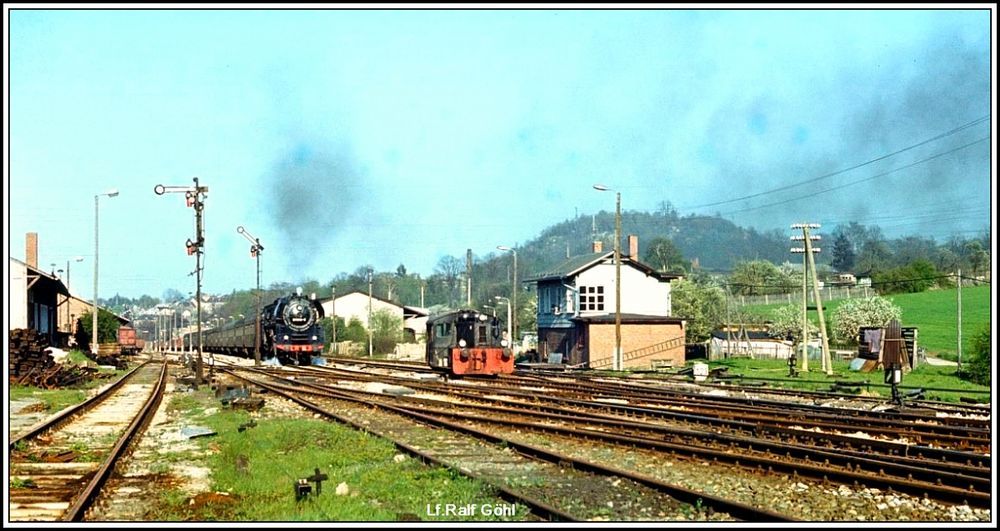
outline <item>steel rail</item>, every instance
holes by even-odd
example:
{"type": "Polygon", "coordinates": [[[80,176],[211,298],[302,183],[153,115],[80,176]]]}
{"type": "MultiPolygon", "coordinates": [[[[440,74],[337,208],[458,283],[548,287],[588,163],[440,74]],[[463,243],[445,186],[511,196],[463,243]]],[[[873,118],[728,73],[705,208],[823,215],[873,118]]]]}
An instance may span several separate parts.
{"type": "Polygon", "coordinates": [[[121,436],[91,480],[64,514],[62,520],[77,522],[82,520],[86,512],[92,505],[120,459],[126,452],[131,442],[151,421],[162,399],[167,379],[167,363],[164,359],[158,380],[143,406],[121,436]]]}

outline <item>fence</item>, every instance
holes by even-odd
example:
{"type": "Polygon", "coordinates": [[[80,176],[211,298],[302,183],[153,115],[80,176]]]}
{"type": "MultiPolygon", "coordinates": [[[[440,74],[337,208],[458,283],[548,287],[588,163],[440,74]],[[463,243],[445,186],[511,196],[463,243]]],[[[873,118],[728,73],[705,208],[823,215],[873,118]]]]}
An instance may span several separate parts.
{"type": "Polygon", "coordinates": [[[716,360],[730,358],[747,357],[755,359],[787,359],[793,354],[793,346],[788,343],[777,341],[741,341],[735,338],[731,341],[714,337],[708,344],[708,360],[716,360]]]}
{"type": "MultiPolygon", "coordinates": [[[[741,306],[777,304],[801,304],[802,298],[802,291],[788,293],[757,295],[750,296],[746,295],[732,295],[730,301],[741,306]]],[[[868,298],[877,294],[875,290],[869,286],[861,286],[849,287],[845,286],[831,287],[825,287],[820,290],[820,297],[824,302],[834,300],[856,298],[868,298]]],[[[807,300],[809,304],[815,305],[815,300],[811,288],[807,293],[807,300]]]]}

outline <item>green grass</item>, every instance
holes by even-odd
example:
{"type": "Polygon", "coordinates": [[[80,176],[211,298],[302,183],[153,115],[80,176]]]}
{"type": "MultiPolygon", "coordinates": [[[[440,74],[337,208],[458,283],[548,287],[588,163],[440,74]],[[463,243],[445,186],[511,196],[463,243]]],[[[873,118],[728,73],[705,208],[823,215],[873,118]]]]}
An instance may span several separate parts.
{"type": "MultiPolygon", "coordinates": [[[[957,355],[957,289],[951,289],[912,294],[902,294],[890,296],[894,303],[901,307],[903,311],[904,326],[915,326],[919,327],[918,344],[927,348],[929,352],[950,354],[951,360],[957,355]]],[[[962,316],[963,356],[971,354],[973,334],[990,321],[990,286],[962,288],[962,316]]]]}
{"type": "MultiPolygon", "coordinates": [[[[395,456],[401,453],[389,442],[336,423],[315,419],[255,419],[257,425],[242,432],[237,429],[252,418],[248,412],[221,408],[207,391],[199,391],[171,401],[170,408],[189,412],[192,423],[210,427],[217,435],[193,439],[206,453],[203,465],[212,470],[212,490],[229,494],[208,504],[192,503],[192,499],[172,490],[163,492],[159,505],[149,516],[159,520],[184,521],[319,521],[388,522],[413,519],[447,521],[498,521],[511,519],[478,515],[467,517],[432,513],[436,504],[476,505],[480,507],[502,503],[488,485],[461,476],[447,469],[428,466],[409,456],[399,461],[395,456]],[[300,501],[295,500],[294,481],[313,475],[316,469],[327,476],[320,495],[313,494],[300,501]],[[336,488],[345,482],[349,490],[348,495],[336,495],[336,488]]],[[[514,521],[523,519],[528,509],[519,506],[514,521]]]]}
{"type": "Polygon", "coordinates": [[[92,362],[88,356],[83,352],[77,349],[73,349],[68,352],[67,358],[67,362],[72,364],[85,366],[92,362]]]}
{"type": "MultiPolygon", "coordinates": [[[[746,358],[731,358],[708,362],[710,368],[729,367],[728,375],[742,375],[745,381],[774,379],[779,381],[767,383],[779,387],[817,391],[830,391],[833,384],[837,382],[851,383],[860,387],[866,394],[877,394],[884,397],[891,397],[891,388],[884,386],[884,371],[880,370],[864,373],[850,370],[848,362],[833,360],[833,376],[827,376],[821,369],[821,362],[810,358],[810,372],[802,372],[796,378],[789,378],[787,362],[783,360],[753,360],[746,358]]],[[[900,388],[904,393],[914,388],[923,388],[925,399],[957,402],[962,396],[982,402],[989,402],[990,396],[990,387],[972,383],[956,376],[954,367],[923,365],[903,376],[900,388]],[[939,391],[930,389],[946,389],[955,391],[939,391]]]]}
{"type": "Polygon", "coordinates": [[[9,481],[9,488],[13,490],[14,489],[25,489],[37,487],[34,482],[31,478],[23,478],[15,476],[12,476],[9,481]]]}
{"type": "Polygon", "coordinates": [[[84,389],[60,389],[48,390],[30,386],[12,385],[9,390],[11,400],[28,399],[28,398],[40,400],[47,411],[55,412],[84,401],[87,397],[87,391],[84,389]]]}
{"type": "MultiPolygon", "coordinates": [[[[957,359],[957,289],[927,291],[922,293],[894,294],[886,297],[902,309],[902,327],[918,327],[918,347],[926,348],[930,354],[953,360],[957,359]]],[[[963,360],[971,351],[973,334],[990,321],[990,311],[991,295],[990,286],[978,286],[962,288],[962,312],[963,360]]],[[[784,304],[749,306],[746,308],[753,313],[766,316],[784,304]]],[[[827,320],[829,331],[831,314],[845,300],[836,300],[824,302],[824,316],[827,320]]],[[[812,322],[818,322],[817,312],[811,309],[808,313],[812,322]]]]}

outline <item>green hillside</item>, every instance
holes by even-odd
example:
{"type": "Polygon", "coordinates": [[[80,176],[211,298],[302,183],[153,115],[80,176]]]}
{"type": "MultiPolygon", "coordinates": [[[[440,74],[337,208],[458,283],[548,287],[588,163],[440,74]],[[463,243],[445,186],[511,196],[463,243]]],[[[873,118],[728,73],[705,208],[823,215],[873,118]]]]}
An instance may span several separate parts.
{"type": "MultiPolygon", "coordinates": [[[[918,328],[918,345],[926,348],[929,353],[950,359],[956,359],[957,331],[957,296],[956,289],[927,291],[922,293],[896,294],[886,297],[902,309],[902,325],[906,327],[914,326],[918,328]]],[[[971,351],[971,339],[974,333],[990,321],[991,295],[990,285],[962,288],[962,318],[963,360],[971,351]]],[[[748,306],[750,312],[766,316],[782,305],[748,306]]],[[[828,322],[832,313],[842,301],[836,300],[825,303],[824,312],[828,322]]],[[[810,310],[809,315],[813,322],[817,321],[816,311],[810,310]]]]}

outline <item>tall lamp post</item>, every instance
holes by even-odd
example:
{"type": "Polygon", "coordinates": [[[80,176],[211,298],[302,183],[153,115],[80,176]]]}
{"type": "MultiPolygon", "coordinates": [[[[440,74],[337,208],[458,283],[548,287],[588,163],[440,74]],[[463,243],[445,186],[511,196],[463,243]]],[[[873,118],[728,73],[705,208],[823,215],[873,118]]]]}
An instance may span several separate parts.
{"type": "MultiPolygon", "coordinates": [[[[616,278],[615,283],[615,334],[616,338],[614,355],[613,360],[613,370],[623,370],[623,364],[621,348],[621,310],[620,306],[621,296],[621,254],[620,250],[621,216],[621,207],[620,192],[616,191],[615,236],[614,249],[615,271],[616,278]]],[[[596,184],[592,187],[599,191],[615,191],[605,186],[600,184],[596,184]]]]}
{"type": "Polygon", "coordinates": [[[99,199],[101,196],[114,197],[119,193],[117,189],[111,189],[104,193],[95,195],[95,226],[94,281],[93,308],[92,323],[93,327],[92,332],[92,339],[91,352],[96,355],[98,351],[98,281],[99,275],[98,271],[99,257],[99,199]]]}
{"type": "Polygon", "coordinates": [[[69,300],[72,296],[70,286],[70,266],[72,261],[80,262],[84,261],[82,256],[76,256],[71,260],[67,260],[65,272],[66,272],[66,284],[67,290],[71,294],[67,296],[66,309],[66,314],[67,332],[72,336],[73,330],[72,316],[71,316],[69,300]]]}
{"type": "MultiPolygon", "coordinates": [[[[70,266],[72,260],[67,260],[66,271],[66,284],[68,291],[70,288],[70,266]]],[[[82,262],[84,258],[82,256],[78,256],[74,258],[73,257],[72,261],[78,262],[82,262]]]]}
{"type": "MultiPolygon", "coordinates": [[[[512,294],[509,302],[514,307],[511,309],[513,317],[508,316],[508,327],[513,327],[512,332],[516,335],[518,330],[516,319],[517,321],[517,285],[517,251],[511,247],[501,245],[496,248],[502,251],[511,252],[513,255],[512,294]]],[[[509,330],[509,341],[513,342],[515,336],[510,334],[509,330]]]]}
{"type": "Polygon", "coordinates": [[[499,296],[493,297],[498,301],[504,301],[507,305],[507,326],[508,344],[504,346],[513,346],[512,340],[513,341],[511,334],[511,323],[512,307],[511,300],[505,297],[499,296]]]}
{"type": "Polygon", "coordinates": [[[255,336],[254,355],[255,365],[259,366],[261,361],[260,358],[260,342],[261,330],[260,323],[261,303],[260,280],[260,254],[263,249],[258,238],[253,236],[242,226],[237,226],[237,232],[242,235],[251,242],[251,257],[256,258],[257,277],[256,300],[257,304],[256,313],[255,336]]]}

